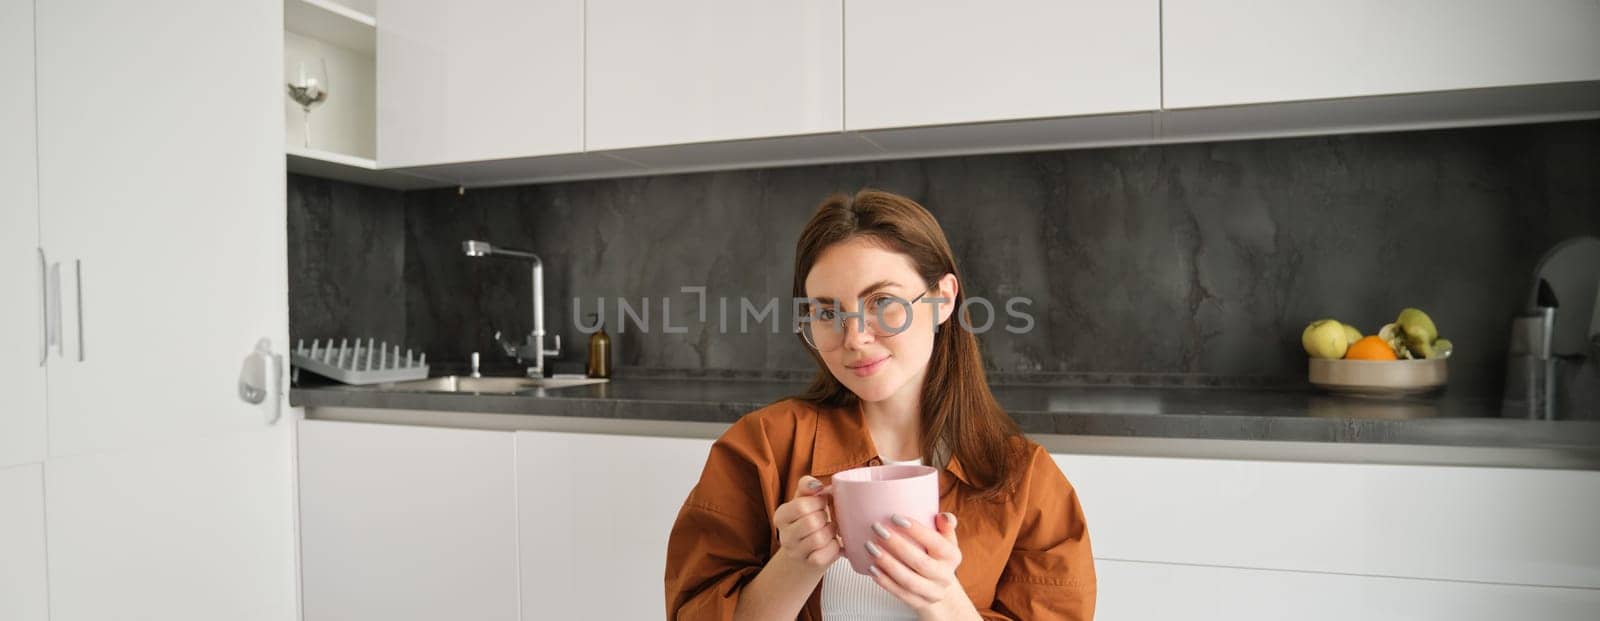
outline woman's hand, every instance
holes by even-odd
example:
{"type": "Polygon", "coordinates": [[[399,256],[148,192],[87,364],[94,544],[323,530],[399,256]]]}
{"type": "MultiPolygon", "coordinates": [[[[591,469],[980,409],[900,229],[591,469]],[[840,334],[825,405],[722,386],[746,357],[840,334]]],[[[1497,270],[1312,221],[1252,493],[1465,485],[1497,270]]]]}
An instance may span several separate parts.
{"type": "Polygon", "coordinates": [[[871,568],[875,582],[915,610],[921,619],[975,619],[979,616],[954,573],[963,559],[956,537],[956,517],[950,513],[941,513],[935,520],[938,531],[899,515],[892,516],[891,525],[873,524],[875,540],[864,545],[875,561],[871,568]]]}
{"type": "Polygon", "coordinates": [[[832,491],[811,476],[800,478],[794,499],[777,507],[771,519],[779,534],[779,547],[755,578],[746,585],[735,604],[734,620],[795,618],[804,609],[809,597],[828,569],[843,554],[834,527],[826,515],[827,497],[832,491]]]}
{"type": "Polygon", "coordinates": [[[805,476],[800,481],[794,499],[779,506],[774,512],[773,521],[779,532],[780,547],[777,554],[798,562],[799,566],[815,571],[819,576],[841,556],[842,548],[838,541],[836,528],[827,515],[827,495],[832,492],[813,477],[805,476]]]}

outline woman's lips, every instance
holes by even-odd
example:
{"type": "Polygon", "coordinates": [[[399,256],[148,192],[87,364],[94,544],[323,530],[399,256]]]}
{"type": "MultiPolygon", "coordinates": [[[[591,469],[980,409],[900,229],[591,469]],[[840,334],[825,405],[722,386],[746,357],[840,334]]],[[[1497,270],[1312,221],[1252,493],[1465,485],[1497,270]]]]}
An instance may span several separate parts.
{"type": "Polygon", "coordinates": [[[862,364],[850,365],[846,365],[857,377],[865,377],[871,375],[880,369],[885,361],[891,356],[885,356],[862,364]]]}

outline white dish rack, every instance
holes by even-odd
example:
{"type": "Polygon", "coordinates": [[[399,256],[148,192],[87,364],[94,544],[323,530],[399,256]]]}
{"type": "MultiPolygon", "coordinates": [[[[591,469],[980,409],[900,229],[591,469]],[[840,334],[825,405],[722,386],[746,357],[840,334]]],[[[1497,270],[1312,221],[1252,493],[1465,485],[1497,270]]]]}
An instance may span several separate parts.
{"type": "Polygon", "coordinates": [[[292,366],[348,384],[363,385],[415,380],[427,378],[429,369],[425,353],[415,357],[412,350],[405,350],[403,358],[400,346],[369,339],[356,339],[353,348],[348,338],[340,340],[336,346],[332,338],[324,344],[319,338],[312,341],[309,348],[302,338],[291,353],[292,366]]]}

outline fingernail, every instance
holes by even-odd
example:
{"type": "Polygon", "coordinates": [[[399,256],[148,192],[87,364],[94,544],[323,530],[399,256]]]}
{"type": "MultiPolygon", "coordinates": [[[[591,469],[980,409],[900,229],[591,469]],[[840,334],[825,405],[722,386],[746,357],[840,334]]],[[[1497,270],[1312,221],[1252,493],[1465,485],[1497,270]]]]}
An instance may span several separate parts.
{"type": "Polygon", "coordinates": [[[957,522],[957,517],[952,513],[946,512],[942,514],[948,524],[952,527],[956,526],[957,522]]]}
{"type": "Polygon", "coordinates": [[[809,479],[806,483],[807,487],[812,490],[817,490],[822,488],[823,486],[818,480],[814,479],[809,479]]]}
{"type": "Polygon", "coordinates": [[[874,522],[871,526],[874,533],[881,538],[886,540],[890,538],[891,535],[889,531],[880,524],[874,522]]]}
{"type": "Polygon", "coordinates": [[[891,516],[891,520],[896,526],[904,528],[911,526],[909,520],[899,514],[895,514],[891,516]]]}
{"type": "Polygon", "coordinates": [[[877,546],[873,543],[869,541],[865,544],[866,549],[870,555],[876,558],[882,556],[882,550],[877,546]]]}
{"type": "Polygon", "coordinates": [[[869,566],[869,571],[875,576],[881,576],[881,572],[876,565],[869,566]]]}

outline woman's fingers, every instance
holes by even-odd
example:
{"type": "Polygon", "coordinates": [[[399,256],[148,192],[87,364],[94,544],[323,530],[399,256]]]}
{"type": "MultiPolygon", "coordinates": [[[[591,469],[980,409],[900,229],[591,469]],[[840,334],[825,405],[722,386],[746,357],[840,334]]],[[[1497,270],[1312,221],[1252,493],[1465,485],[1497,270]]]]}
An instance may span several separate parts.
{"type": "Polygon", "coordinates": [[[827,498],[815,496],[805,496],[796,498],[780,506],[774,515],[774,519],[781,520],[787,517],[787,521],[792,521],[796,518],[819,510],[827,505],[827,498]]]}
{"type": "Polygon", "coordinates": [[[780,506],[775,510],[773,518],[774,523],[780,526],[794,522],[808,515],[822,511],[827,505],[827,500],[821,497],[810,496],[797,498],[780,506]]]}
{"type": "MultiPolygon", "coordinates": [[[[911,540],[899,531],[890,531],[886,529],[882,532],[889,532],[891,536],[884,538],[880,534],[872,540],[878,549],[885,552],[879,559],[891,559],[915,574],[924,577],[936,576],[940,567],[939,561],[931,557],[921,544],[911,540]]],[[[906,584],[908,588],[914,585],[906,584]]]]}
{"type": "Polygon", "coordinates": [[[957,542],[956,526],[958,521],[954,513],[944,512],[937,517],[938,529],[941,535],[955,547],[959,553],[959,546],[957,542]]]}
{"type": "Polygon", "coordinates": [[[892,527],[884,524],[873,525],[875,536],[867,550],[874,558],[873,570],[875,581],[909,605],[919,608],[942,600],[955,583],[954,571],[961,561],[961,554],[955,538],[955,522],[953,514],[942,514],[935,520],[936,528],[910,521],[902,516],[894,516],[891,520],[892,527]]]}
{"type": "Polygon", "coordinates": [[[867,549],[869,554],[874,556],[874,566],[879,569],[878,573],[890,579],[903,590],[919,597],[926,601],[937,601],[942,590],[922,572],[913,568],[913,564],[928,566],[932,561],[921,550],[902,538],[891,537],[887,540],[880,538],[875,539],[867,549]],[[879,554],[872,554],[876,550],[879,554]]]}
{"type": "Polygon", "coordinates": [[[904,588],[875,565],[868,568],[872,571],[874,581],[897,598],[911,606],[919,609],[928,605],[931,601],[904,588]]]}
{"type": "Polygon", "coordinates": [[[778,507],[773,514],[773,522],[779,532],[779,543],[785,554],[793,554],[818,567],[830,564],[840,556],[842,549],[837,540],[837,531],[830,518],[828,511],[830,488],[813,477],[806,476],[801,478],[796,487],[794,498],[778,507]]]}
{"type": "Polygon", "coordinates": [[[826,525],[816,531],[806,535],[798,540],[798,544],[803,548],[812,549],[820,548],[836,541],[836,533],[831,525],[826,525]]]}
{"type": "Polygon", "coordinates": [[[829,491],[829,487],[823,485],[821,481],[808,475],[801,478],[796,487],[795,498],[820,495],[829,491]]]}
{"type": "Polygon", "coordinates": [[[798,545],[805,539],[822,532],[832,532],[833,525],[827,519],[823,512],[819,511],[803,516],[798,520],[779,527],[779,539],[781,545],[798,545]]]}
{"type": "MultiPolygon", "coordinates": [[[[905,538],[919,545],[925,550],[927,555],[937,559],[959,562],[961,557],[960,549],[955,539],[954,523],[951,519],[948,532],[936,531],[921,523],[905,519],[901,516],[895,516],[891,521],[895,533],[905,535],[905,538]]],[[[936,518],[936,523],[943,523],[950,514],[946,513],[936,518]]]]}
{"type": "Polygon", "coordinates": [[[821,531],[830,527],[831,525],[827,520],[823,512],[819,511],[803,517],[792,524],[789,530],[794,536],[796,540],[802,539],[808,536],[821,531]]]}
{"type": "Polygon", "coordinates": [[[843,550],[836,538],[830,537],[828,540],[807,555],[807,560],[819,566],[825,566],[830,564],[842,555],[843,550]]]}
{"type": "Polygon", "coordinates": [[[773,519],[775,523],[781,525],[792,521],[803,515],[819,510],[828,504],[831,487],[822,485],[820,481],[811,476],[803,476],[798,483],[793,497],[791,501],[781,504],[774,514],[773,519]]]}

